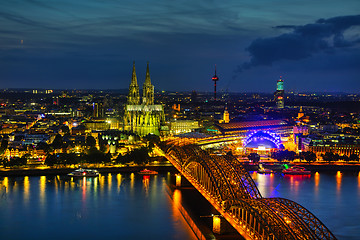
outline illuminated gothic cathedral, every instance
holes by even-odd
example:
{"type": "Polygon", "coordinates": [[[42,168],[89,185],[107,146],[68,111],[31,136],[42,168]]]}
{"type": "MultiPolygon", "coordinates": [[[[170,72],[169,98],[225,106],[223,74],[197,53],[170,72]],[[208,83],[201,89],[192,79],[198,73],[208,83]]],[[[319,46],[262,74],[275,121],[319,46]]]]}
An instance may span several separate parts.
{"type": "Polygon", "coordinates": [[[154,104],[154,87],[151,83],[149,71],[149,63],[147,63],[146,79],[143,85],[143,93],[142,102],[141,102],[137,80],[135,68],[135,61],[133,65],[132,79],[129,88],[129,92],[126,107],[125,105],[124,122],[124,130],[131,131],[141,136],[145,136],[150,133],[158,135],[160,134],[160,126],[164,121],[164,115],[163,106],[159,104],[158,105],[154,104]]]}

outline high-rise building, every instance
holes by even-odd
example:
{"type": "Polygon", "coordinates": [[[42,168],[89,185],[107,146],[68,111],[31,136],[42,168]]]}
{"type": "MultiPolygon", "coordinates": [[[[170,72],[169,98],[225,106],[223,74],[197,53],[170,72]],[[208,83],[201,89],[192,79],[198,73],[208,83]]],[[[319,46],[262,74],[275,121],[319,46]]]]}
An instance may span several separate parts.
{"type": "Polygon", "coordinates": [[[277,88],[274,94],[274,99],[276,102],[276,107],[280,109],[284,108],[284,87],[283,85],[284,83],[281,76],[280,75],[280,79],[277,82],[277,88]]]}
{"type": "Polygon", "coordinates": [[[124,130],[131,131],[141,136],[145,136],[149,133],[159,135],[160,133],[160,129],[161,123],[163,123],[165,119],[164,116],[163,106],[159,104],[154,104],[154,87],[151,83],[149,69],[149,62],[147,65],[146,77],[145,81],[143,85],[143,92],[142,103],[140,100],[139,87],[137,83],[137,80],[135,68],[135,63],[133,63],[133,67],[132,78],[131,83],[129,87],[129,91],[127,103],[125,107],[124,120],[124,130]]]}
{"type": "Polygon", "coordinates": [[[99,102],[94,102],[93,105],[93,117],[96,118],[100,118],[104,117],[104,112],[103,103],[99,102]]]}

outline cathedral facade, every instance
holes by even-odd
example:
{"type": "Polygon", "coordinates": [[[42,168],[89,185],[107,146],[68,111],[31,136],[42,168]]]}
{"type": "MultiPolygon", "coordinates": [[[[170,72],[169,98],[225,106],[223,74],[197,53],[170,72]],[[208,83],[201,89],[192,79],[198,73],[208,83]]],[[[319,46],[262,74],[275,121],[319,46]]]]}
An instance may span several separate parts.
{"type": "Polygon", "coordinates": [[[145,81],[143,85],[143,93],[142,100],[140,97],[139,86],[137,82],[135,67],[135,62],[133,65],[132,77],[131,82],[129,88],[129,92],[124,114],[124,130],[131,131],[141,136],[145,136],[149,134],[153,134],[160,135],[160,125],[165,121],[164,115],[163,106],[159,104],[154,104],[154,87],[151,82],[149,71],[149,62],[147,65],[146,77],[145,81]]]}

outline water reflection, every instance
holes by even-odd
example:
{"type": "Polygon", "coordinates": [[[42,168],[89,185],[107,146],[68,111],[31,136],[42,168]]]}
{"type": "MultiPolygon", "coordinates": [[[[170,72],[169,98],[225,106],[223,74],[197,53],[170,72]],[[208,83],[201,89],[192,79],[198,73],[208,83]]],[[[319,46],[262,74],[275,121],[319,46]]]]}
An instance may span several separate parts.
{"type": "Polygon", "coordinates": [[[360,172],[359,170],[358,177],[358,195],[360,199],[360,172]]]}
{"type": "Polygon", "coordinates": [[[110,194],[111,193],[112,183],[112,176],[110,172],[107,177],[108,190],[110,194]]]}
{"type": "Polygon", "coordinates": [[[40,240],[48,239],[50,233],[51,239],[58,240],[68,238],[68,231],[72,232],[76,237],[114,239],[142,239],[157,236],[157,239],[191,239],[185,222],[178,219],[183,216],[177,211],[178,216],[176,221],[173,217],[172,203],[165,192],[166,180],[166,175],[150,176],[142,176],[135,174],[127,173],[123,174],[107,174],[97,178],[72,178],[65,176],[55,176],[0,178],[0,231],[1,239],[17,239],[36,238],[40,240]],[[19,227],[22,231],[18,231],[19,227]]]}
{"type": "Polygon", "coordinates": [[[173,211],[172,211],[174,219],[174,221],[178,221],[180,214],[179,209],[180,209],[182,205],[181,200],[182,196],[181,195],[181,191],[177,189],[176,188],[173,192],[172,198],[173,202],[172,207],[173,205],[173,211]]]}
{"type": "Polygon", "coordinates": [[[29,178],[30,177],[26,176],[24,178],[24,205],[27,205],[28,201],[29,203],[30,193],[30,185],[29,178]]]}
{"type": "MultiPolygon", "coordinates": [[[[0,178],[0,236],[10,236],[20,228],[25,230],[22,236],[13,239],[27,239],[29,233],[36,233],[39,240],[48,239],[50,233],[56,240],[68,237],[68,233],[62,229],[66,229],[73,232],[84,232],[85,237],[92,238],[125,239],[141,231],[145,234],[138,238],[143,239],[158,232],[169,234],[157,239],[190,239],[182,223],[182,216],[179,210],[182,199],[181,191],[175,190],[170,201],[166,193],[166,179],[170,179],[170,174],[145,177],[135,174],[124,173],[126,174],[107,174],[97,178],[69,178],[65,176],[0,178]],[[126,230],[128,235],[121,235],[126,230]],[[144,216],[144,209],[148,215],[144,216]],[[122,225],[122,232],[118,227],[122,225]],[[25,212],[23,206],[27,206],[25,212]],[[134,217],[142,215],[142,218],[134,217]],[[181,237],[175,237],[178,233],[181,237]]],[[[356,239],[360,234],[360,229],[356,228],[348,231],[349,223],[360,218],[360,212],[353,209],[360,209],[360,173],[350,174],[340,172],[335,174],[314,173],[313,178],[309,176],[286,176],[277,173],[268,175],[252,173],[255,181],[264,197],[274,196],[275,188],[278,196],[291,199],[303,205],[318,216],[327,216],[320,218],[329,228],[344,239],[356,239]]]]}
{"type": "Polygon", "coordinates": [[[268,193],[268,189],[269,189],[267,185],[267,182],[268,176],[264,174],[256,174],[255,172],[256,176],[255,180],[257,180],[257,186],[261,194],[261,195],[266,196],[270,195],[268,193]]]}
{"type": "Polygon", "coordinates": [[[145,191],[145,196],[148,197],[149,186],[150,180],[150,176],[148,175],[143,175],[143,181],[142,179],[143,185],[143,187],[145,191]]]}
{"type": "Polygon", "coordinates": [[[320,175],[317,171],[314,175],[314,193],[317,198],[318,196],[319,190],[320,176],[320,175]]]}
{"type": "Polygon", "coordinates": [[[39,195],[40,205],[43,209],[45,207],[46,201],[45,193],[46,189],[46,180],[47,182],[46,176],[41,176],[39,180],[39,195]]]}
{"type": "Polygon", "coordinates": [[[342,179],[342,175],[341,171],[337,171],[336,176],[336,184],[337,196],[340,196],[341,192],[341,185],[342,179]]]}
{"type": "Polygon", "coordinates": [[[118,191],[116,192],[120,193],[120,189],[122,181],[122,176],[119,172],[116,176],[117,180],[117,189],[118,191]]]}
{"type": "Polygon", "coordinates": [[[86,183],[87,178],[85,177],[83,177],[82,180],[82,201],[84,205],[86,202],[86,192],[87,184],[86,186],[87,182],[86,183]]]}
{"type": "Polygon", "coordinates": [[[135,175],[136,174],[132,173],[130,175],[130,192],[132,196],[134,193],[134,187],[135,179],[135,175]]]}

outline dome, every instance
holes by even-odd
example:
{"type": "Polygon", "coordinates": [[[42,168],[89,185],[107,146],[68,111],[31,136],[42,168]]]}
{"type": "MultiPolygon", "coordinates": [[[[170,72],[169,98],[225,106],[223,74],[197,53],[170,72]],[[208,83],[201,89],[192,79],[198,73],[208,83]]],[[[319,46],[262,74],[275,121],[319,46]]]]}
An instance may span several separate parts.
{"type": "Polygon", "coordinates": [[[278,148],[276,144],[273,142],[269,140],[265,139],[254,139],[254,140],[250,142],[245,146],[248,148],[255,148],[264,147],[268,149],[274,148],[278,148]]]}
{"type": "Polygon", "coordinates": [[[255,133],[250,135],[244,142],[244,146],[248,148],[257,148],[261,147],[269,149],[279,149],[280,147],[280,138],[274,134],[269,133],[267,132],[259,131],[255,133]]]}

